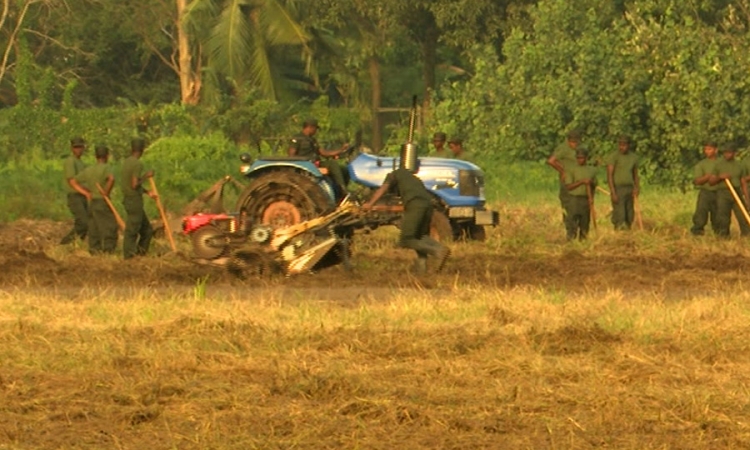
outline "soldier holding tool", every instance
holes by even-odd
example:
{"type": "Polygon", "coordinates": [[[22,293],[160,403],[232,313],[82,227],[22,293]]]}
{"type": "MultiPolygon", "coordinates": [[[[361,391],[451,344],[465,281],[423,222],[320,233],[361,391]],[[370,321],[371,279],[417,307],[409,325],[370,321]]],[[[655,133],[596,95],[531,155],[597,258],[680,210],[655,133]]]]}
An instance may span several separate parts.
{"type": "Polygon", "coordinates": [[[717,222],[717,235],[724,238],[729,238],[730,232],[731,216],[733,212],[739,223],[741,236],[750,236],[750,228],[741,209],[743,191],[742,186],[742,179],[748,176],[744,165],[735,159],[736,151],[733,145],[728,144],[721,147],[722,157],[716,163],[709,182],[712,186],[717,186],[716,196],[717,208],[716,218],[717,222]]]}
{"type": "Polygon", "coordinates": [[[100,253],[114,253],[118,238],[118,226],[114,214],[104,197],[109,195],[114,184],[114,178],[111,168],[108,163],[109,149],[105,146],[97,146],[95,150],[96,164],[88,167],[78,174],[73,181],[74,189],[90,201],[88,211],[89,211],[88,230],[89,251],[92,255],[100,253]]]}
{"type": "Polygon", "coordinates": [[[142,184],[147,179],[153,177],[153,171],[144,172],[143,165],[140,160],[145,150],[146,144],[144,139],[136,138],[131,141],[131,155],[123,161],[121,186],[123,193],[123,202],[127,216],[123,242],[123,253],[124,259],[129,259],[137,255],[140,256],[145,255],[148,251],[153,234],[153,229],[143,208],[143,193],[156,200],[156,193],[143,188],[142,184]]]}

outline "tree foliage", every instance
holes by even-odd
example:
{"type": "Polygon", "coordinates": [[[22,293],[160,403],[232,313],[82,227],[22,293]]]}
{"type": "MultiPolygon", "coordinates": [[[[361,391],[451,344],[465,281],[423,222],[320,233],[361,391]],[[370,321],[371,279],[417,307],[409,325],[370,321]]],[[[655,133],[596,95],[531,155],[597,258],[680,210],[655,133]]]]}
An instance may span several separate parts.
{"type": "Polygon", "coordinates": [[[456,82],[442,90],[435,126],[468,135],[481,153],[536,160],[544,159],[571,128],[583,129],[588,147],[599,157],[612,150],[617,134],[632,134],[644,159],[644,170],[651,181],[682,184],[686,181],[685,168],[698,161],[701,142],[712,138],[726,143],[742,138],[750,116],[742,98],[749,94],[746,72],[750,51],[745,22],[731,7],[710,8],[708,2],[638,0],[619,5],[591,0],[581,0],[574,5],[564,0],[543,0],[530,10],[531,29],[514,28],[503,46],[503,64],[490,47],[476,47],[473,52],[475,76],[467,82],[456,82]],[[707,8],[715,14],[703,14],[707,8]]]}

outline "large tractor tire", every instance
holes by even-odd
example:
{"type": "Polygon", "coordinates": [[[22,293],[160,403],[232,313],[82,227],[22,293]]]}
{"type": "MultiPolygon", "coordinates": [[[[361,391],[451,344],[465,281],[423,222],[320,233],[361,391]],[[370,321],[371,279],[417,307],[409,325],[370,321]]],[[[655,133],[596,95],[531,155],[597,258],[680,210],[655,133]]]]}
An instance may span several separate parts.
{"type": "Polygon", "coordinates": [[[237,206],[237,211],[244,211],[251,224],[261,224],[268,225],[275,229],[287,227],[319,216],[326,212],[331,206],[325,193],[312,178],[300,173],[290,170],[268,172],[254,179],[240,195],[237,206]]]}
{"type": "Polygon", "coordinates": [[[486,239],[486,230],[484,226],[471,223],[466,224],[462,224],[458,226],[458,239],[465,241],[475,241],[484,242],[486,239]]]}
{"type": "Polygon", "coordinates": [[[435,239],[441,242],[449,242],[453,241],[455,236],[453,228],[446,214],[439,210],[434,210],[432,216],[430,226],[430,236],[435,239]]]}

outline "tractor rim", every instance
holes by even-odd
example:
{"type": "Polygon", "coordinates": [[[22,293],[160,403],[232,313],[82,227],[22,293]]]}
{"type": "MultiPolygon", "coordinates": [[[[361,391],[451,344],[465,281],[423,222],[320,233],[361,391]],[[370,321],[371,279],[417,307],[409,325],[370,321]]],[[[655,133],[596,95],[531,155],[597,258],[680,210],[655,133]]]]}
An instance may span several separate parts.
{"type": "Polygon", "coordinates": [[[293,204],[286,201],[281,200],[273,202],[267,206],[263,213],[262,220],[263,224],[272,226],[274,229],[282,228],[297,224],[301,222],[301,215],[299,209],[293,204]]]}

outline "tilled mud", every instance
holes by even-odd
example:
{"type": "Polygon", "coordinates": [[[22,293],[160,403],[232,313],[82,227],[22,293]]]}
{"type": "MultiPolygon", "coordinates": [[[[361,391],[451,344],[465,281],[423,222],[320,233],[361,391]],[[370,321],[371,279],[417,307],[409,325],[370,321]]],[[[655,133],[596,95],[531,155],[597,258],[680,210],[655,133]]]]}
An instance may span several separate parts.
{"type": "Polygon", "coordinates": [[[543,254],[519,251],[515,248],[489,250],[481,243],[455,244],[453,256],[442,273],[416,277],[408,270],[413,258],[411,252],[386,246],[375,251],[360,248],[353,255],[354,271],[348,272],[338,265],[315,273],[288,277],[278,274],[267,274],[239,280],[222,268],[198,264],[189,257],[189,245],[182,241],[183,252],[169,253],[164,242],[155,242],[153,255],[128,261],[121,260],[119,256],[89,256],[82,242],[73,250],[57,245],[67,230],[66,225],[48,221],[20,221],[0,225],[0,285],[5,288],[40,289],[136,287],[165,288],[194,286],[207,277],[211,285],[231,290],[237,287],[289,288],[345,292],[341,298],[351,298],[351,291],[366,292],[379,289],[413,287],[436,290],[447,285],[469,285],[495,289],[530,287],[548,291],[573,292],[603,292],[614,290],[630,293],[656,292],[668,299],[679,299],[726,289],[741,282],[750,265],[746,257],[719,252],[695,254],[684,248],[649,253],[636,251],[631,243],[614,243],[599,250],[588,250],[557,244],[552,251],[543,254]]]}

